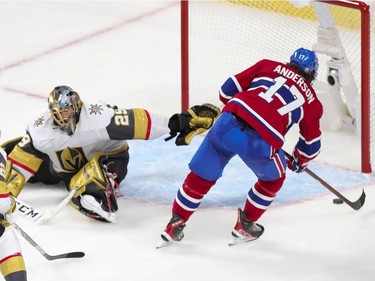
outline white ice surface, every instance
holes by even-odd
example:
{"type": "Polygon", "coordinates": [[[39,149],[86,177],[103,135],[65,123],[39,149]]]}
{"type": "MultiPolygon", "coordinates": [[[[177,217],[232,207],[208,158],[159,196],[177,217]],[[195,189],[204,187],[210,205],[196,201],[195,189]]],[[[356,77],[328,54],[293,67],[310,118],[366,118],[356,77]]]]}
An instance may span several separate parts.
{"type": "MultiPolygon", "coordinates": [[[[69,206],[65,208],[47,225],[37,225],[21,216],[17,216],[18,224],[50,254],[82,250],[87,254],[83,259],[48,261],[20,237],[30,280],[78,281],[121,280],[185,281],[189,280],[222,281],[234,280],[291,281],[373,281],[375,274],[374,264],[375,258],[375,196],[373,175],[362,175],[348,165],[357,155],[350,155],[351,147],[359,142],[350,136],[343,140],[347,146],[343,154],[330,147],[309,167],[351,200],[357,200],[363,187],[367,195],[366,203],[361,210],[355,211],[345,205],[332,205],[333,195],[307,174],[298,175],[289,173],[284,187],[272,206],[259,221],[266,229],[264,235],[256,242],[234,247],[227,246],[236,217],[236,209],[243,206],[248,190],[255,178],[238,159],[234,159],[226,169],[223,177],[204,200],[201,207],[189,220],[183,241],[164,249],[156,250],[160,235],[170,217],[171,203],[188,170],[187,164],[203,138],[197,137],[189,147],[175,147],[173,142],[166,143],[161,139],[147,142],[131,141],[129,174],[121,186],[117,224],[107,224],[88,219],[69,206]]],[[[179,110],[180,77],[179,64],[179,7],[177,2],[142,1],[122,2],[67,2],[1,1],[0,6],[0,32],[1,36],[0,83],[2,142],[23,135],[26,122],[46,107],[46,97],[53,87],[60,84],[68,84],[80,93],[82,98],[99,98],[126,108],[141,107],[168,115],[179,110]]],[[[27,184],[19,198],[44,212],[55,206],[68,194],[62,185],[53,187],[27,184]]]]}

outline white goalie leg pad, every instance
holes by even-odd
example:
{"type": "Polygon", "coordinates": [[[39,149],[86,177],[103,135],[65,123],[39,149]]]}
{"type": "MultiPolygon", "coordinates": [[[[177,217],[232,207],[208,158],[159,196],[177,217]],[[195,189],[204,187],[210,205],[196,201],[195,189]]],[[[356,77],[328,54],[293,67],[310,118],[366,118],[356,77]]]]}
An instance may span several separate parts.
{"type": "Polygon", "coordinates": [[[80,202],[83,208],[84,208],[97,214],[106,220],[112,223],[117,223],[116,220],[116,214],[112,212],[107,212],[102,209],[101,205],[93,196],[89,195],[82,195],[81,198],[80,202]]]}
{"type": "Polygon", "coordinates": [[[18,253],[21,253],[21,247],[17,236],[13,229],[10,227],[6,227],[4,232],[0,240],[0,260],[4,260],[3,259],[18,253]]]}

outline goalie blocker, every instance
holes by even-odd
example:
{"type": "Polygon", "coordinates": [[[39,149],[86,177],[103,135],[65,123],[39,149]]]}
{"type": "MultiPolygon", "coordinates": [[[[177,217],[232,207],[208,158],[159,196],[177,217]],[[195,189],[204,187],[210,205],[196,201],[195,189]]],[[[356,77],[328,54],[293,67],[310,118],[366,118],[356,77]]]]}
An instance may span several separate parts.
{"type": "Polygon", "coordinates": [[[170,130],[170,136],[164,140],[168,141],[177,136],[175,143],[179,146],[182,145],[188,145],[191,141],[194,136],[198,134],[202,133],[212,127],[213,124],[220,114],[221,112],[220,108],[214,105],[207,103],[201,105],[197,105],[190,108],[186,111],[179,114],[174,114],[169,120],[168,126],[170,130]]]}

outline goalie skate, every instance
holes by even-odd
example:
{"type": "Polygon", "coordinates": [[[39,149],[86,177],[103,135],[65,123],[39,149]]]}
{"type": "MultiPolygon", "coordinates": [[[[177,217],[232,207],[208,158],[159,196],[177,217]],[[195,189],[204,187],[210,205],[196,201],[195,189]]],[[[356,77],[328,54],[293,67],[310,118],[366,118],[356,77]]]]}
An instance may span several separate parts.
{"type": "Polygon", "coordinates": [[[83,208],[84,208],[97,214],[102,218],[109,222],[114,223],[116,223],[116,214],[112,212],[107,212],[102,209],[101,205],[93,196],[89,195],[83,195],[81,198],[80,202],[83,208]]]}

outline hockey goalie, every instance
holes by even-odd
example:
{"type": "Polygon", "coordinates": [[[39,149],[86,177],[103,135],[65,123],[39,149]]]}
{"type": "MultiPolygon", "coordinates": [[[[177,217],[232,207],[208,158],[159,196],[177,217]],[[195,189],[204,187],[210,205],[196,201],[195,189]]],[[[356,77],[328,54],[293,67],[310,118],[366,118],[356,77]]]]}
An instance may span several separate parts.
{"type": "Polygon", "coordinates": [[[26,182],[41,182],[47,184],[55,184],[59,182],[64,182],[69,191],[74,191],[74,196],[71,201],[72,205],[86,216],[104,221],[115,222],[117,207],[116,192],[127,173],[127,168],[129,160],[129,149],[127,140],[135,139],[144,140],[151,140],[162,136],[169,132],[170,139],[176,136],[176,145],[187,145],[195,135],[208,130],[220,113],[220,109],[214,105],[206,104],[191,107],[185,112],[174,114],[170,119],[140,108],[124,109],[109,105],[101,101],[82,101],[78,93],[68,86],[58,86],[53,89],[48,98],[48,110],[27,125],[26,134],[22,137],[6,142],[3,146],[9,155],[7,167],[7,183],[13,196],[18,196],[26,182]]]}

